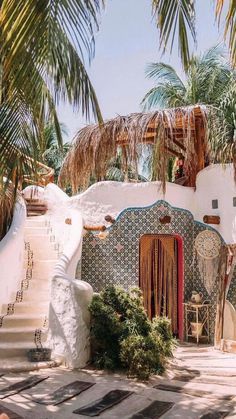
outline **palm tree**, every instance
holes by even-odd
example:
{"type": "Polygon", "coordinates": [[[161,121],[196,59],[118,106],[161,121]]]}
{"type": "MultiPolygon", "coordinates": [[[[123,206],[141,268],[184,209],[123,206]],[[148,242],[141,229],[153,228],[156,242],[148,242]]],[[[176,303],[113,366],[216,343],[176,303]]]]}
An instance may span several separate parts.
{"type": "MultiPolygon", "coordinates": [[[[43,118],[39,121],[36,127],[32,127],[28,125],[25,128],[25,134],[27,138],[27,141],[29,145],[29,156],[33,158],[37,161],[42,163],[47,164],[45,157],[45,153],[52,148],[57,147],[59,151],[64,149],[64,143],[61,144],[58,140],[58,134],[54,122],[48,115],[45,119],[43,118]]],[[[59,123],[60,132],[63,136],[67,135],[66,125],[59,123]]]]}
{"type": "Polygon", "coordinates": [[[69,151],[71,146],[71,143],[66,142],[65,144],[64,142],[62,147],[59,147],[56,141],[54,141],[47,150],[46,149],[43,155],[43,160],[46,165],[54,169],[54,176],[55,182],[57,182],[60,170],[64,159],[65,159],[66,155],[69,151]]]}
{"type": "MultiPolygon", "coordinates": [[[[195,8],[196,0],[152,0],[153,12],[156,19],[157,25],[160,31],[160,43],[164,50],[165,50],[170,42],[170,49],[172,50],[175,39],[178,36],[178,42],[181,58],[185,69],[187,68],[191,60],[189,36],[196,44],[195,17],[195,8]]],[[[222,17],[223,11],[225,11],[228,4],[228,9],[226,12],[225,26],[224,35],[228,42],[231,55],[231,60],[234,67],[236,66],[236,24],[235,20],[236,8],[236,4],[235,0],[214,0],[215,6],[215,12],[216,18],[220,21],[222,17]]]]}
{"type": "Polygon", "coordinates": [[[201,56],[192,57],[189,66],[185,72],[185,80],[178,75],[173,67],[163,63],[150,63],[147,69],[147,76],[155,80],[156,84],[144,97],[142,103],[145,109],[157,108],[158,109],[201,104],[212,105],[213,110],[209,115],[209,143],[211,150],[212,161],[223,163],[230,162],[236,162],[236,73],[231,67],[224,50],[219,45],[208,50],[201,56]],[[218,121],[211,124],[213,117],[218,121]]]}
{"type": "Polygon", "coordinates": [[[218,113],[219,121],[222,123],[218,125],[217,130],[213,130],[213,135],[211,135],[211,143],[212,155],[216,162],[224,163],[228,163],[230,162],[234,164],[234,176],[236,181],[236,81],[235,74],[232,78],[232,83],[229,84],[228,89],[225,93],[221,98],[219,102],[219,108],[218,113]]]}
{"type": "Polygon", "coordinates": [[[229,88],[232,84],[233,80],[236,80],[235,74],[231,68],[224,49],[220,45],[209,49],[201,56],[193,56],[188,67],[185,72],[185,80],[178,75],[173,67],[164,63],[152,63],[147,66],[147,76],[151,79],[155,80],[155,87],[150,90],[145,96],[142,102],[143,106],[147,109],[156,108],[163,108],[185,106],[199,104],[203,104],[219,106],[223,96],[228,92],[229,88]]]}
{"type": "MultiPolygon", "coordinates": [[[[127,155],[126,157],[120,148],[119,148],[115,157],[110,160],[104,180],[118,181],[121,182],[127,181],[144,182],[149,181],[146,177],[139,173],[138,163],[137,165],[131,164],[127,159],[127,155]],[[125,173],[123,168],[125,167],[125,173]]],[[[142,154],[142,150],[138,151],[140,161],[142,154]]]]}
{"type": "MultiPolygon", "coordinates": [[[[63,142],[62,145],[58,143],[58,138],[56,129],[54,124],[51,119],[42,119],[38,125],[37,129],[32,129],[28,125],[26,128],[26,133],[30,147],[29,149],[30,153],[30,157],[34,159],[38,162],[42,163],[54,170],[54,180],[57,181],[59,171],[63,161],[66,155],[70,148],[71,144],[63,142]]],[[[64,124],[60,124],[60,130],[64,136],[68,133],[64,124]]]]}
{"type": "Polygon", "coordinates": [[[83,114],[89,117],[92,112],[99,121],[101,116],[96,96],[86,71],[83,60],[83,53],[87,53],[90,59],[93,53],[93,34],[95,27],[98,27],[97,15],[100,9],[102,0],[89,0],[85,2],[81,0],[56,1],[44,0],[39,1],[33,0],[2,0],[1,5],[1,30],[0,41],[1,61],[0,100],[0,124],[1,144],[0,148],[1,166],[1,171],[6,171],[6,152],[11,158],[12,146],[24,149],[27,145],[27,139],[25,139],[25,124],[38,127],[38,117],[42,108],[47,109],[54,121],[58,137],[61,142],[61,134],[55,108],[55,101],[68,100],[74,107],[81,108],[83,114]]]}
{"type": "MultiPolygon", "coordinates": [[[[40,132],[40,114],[49,114],[57,134],[58,145],[62,146],[62,138],[60,126],[57,118],[56,105],[60,100],[67,101],[88,118],[93,115],[98,121],[102,120],[96,95],[85,68],[85,55],[90,61],[93,56],[94,50],[94,31],[98,29],[98,17],[103,5],[103,0],[54,0],[0,0],[0,50],[1,54],[0,67],[0,191],[2,196],[6,185],[11,181],[15,190],[23,172],[30,169],[34,170],[34,163],[30,168],[24,157],[30,154],[31,145],[28,139],[29,129],[36,132],[40,132]]],[[[0,222],[4,221],[2,216],[0,222]]]]}

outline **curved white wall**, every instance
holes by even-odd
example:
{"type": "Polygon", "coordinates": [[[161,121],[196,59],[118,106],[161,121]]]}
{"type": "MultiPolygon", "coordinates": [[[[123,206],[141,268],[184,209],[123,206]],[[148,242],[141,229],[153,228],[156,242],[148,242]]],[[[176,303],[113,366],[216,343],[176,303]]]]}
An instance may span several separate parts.
{"type": "Polygon", "coordinates": [[[10,229],[0,243],[0,285],[1,289],[0,296],[0,314],[1,312],[1,306],[12,301],[12,294],[16,292],[22,278],[24,258],[24,228],[26,216],[26,210],[24,200],[19,197],[17,204],[16,202],[12,223],[10,229]]]}
{"type": "Polygon", "coordinates": [[[163,194],[160,182],[128,183],[107,181],[96,183],[83,193],[71,198],[72,205],[81,210],[86,224],[91,224],[95,225],[100,224],[104,224],[104,217],[109,214],[116,218],[121,211],[129,207],[141,207],[150,205],[161,199],[168,201],[171,205],[190,210],[192,212],[194,205],[194,189],[170,183],[166,183],[166,193],[163,194]]]}
{"type": "Polygon", "coordinates": [[[161,199],[165,200],[173,206],[189,210],[197,221],[203,222],[204,215],[219,215],[221,220],[220,225],[212,225],[219,232],[227,243],[236,243],[236,207],[233,206],[233,197],[236,197],[236,187],[234,179],[233,164],[228,164],[224,166],[218,164],[209,166],[198,174],[197,179],[196,189],[182,186],[167,182],[166,187],[166,194],[163,193],[159,182],[132,183],[113,182],[109,181],[96,183],[83,193],[69,199],[72,206],[81,210],[86,224],[104,224],[104,217],[108,214],[116,218],[119,213],[126,208],[131,207],[141,207],[150,205],[161,199]],[[219,209],[212,209],[212,199],[218,199],[219,209]]]}

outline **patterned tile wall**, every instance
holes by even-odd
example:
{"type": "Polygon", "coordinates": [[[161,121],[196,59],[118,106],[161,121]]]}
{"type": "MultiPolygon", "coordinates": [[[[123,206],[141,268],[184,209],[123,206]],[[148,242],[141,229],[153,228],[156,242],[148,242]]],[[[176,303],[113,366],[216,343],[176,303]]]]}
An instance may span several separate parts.
{"type": "Polygon", "coordinates": [[[188,211],[172,207],[165,201],[158,201],[157,203],[149,207],[129,209],[124,210],[120,215],[114,225],[109,229],[109,233],[105,239],[100,239],[98,235],[90,232],[86,234],[83,241],[81,274],[81,278],[85,281],[91,284],[95,292],[99,292],[105,287],[112,284],[121,286],[127,290],[134,286],[138,286],[139,282],[139,243],[140,237],[144,234],[177,234],[182,236],[184,244],[184,298],[187,302],[191,295],[192,290],[203,291],[204,299],[208,299],[212,305],[210,315],[210,327],[211,339],[214,335],[214,326],[216,307],[217,280],[211,296],[208,295],[200,276],[195,256],[193,250],[193,243],[195,238],[200,231],[212,228],[194,221],[192,214],[188,211]],[[171,215],[171,224],[161,224],[159,218],[165,215],[171,215]]]}

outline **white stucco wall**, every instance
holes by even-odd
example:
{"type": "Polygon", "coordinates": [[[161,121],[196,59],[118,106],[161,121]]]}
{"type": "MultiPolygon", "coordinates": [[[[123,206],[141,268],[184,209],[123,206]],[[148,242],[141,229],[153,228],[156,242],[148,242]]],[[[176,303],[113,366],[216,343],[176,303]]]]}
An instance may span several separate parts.
{"type": "Polygon", "coordinates": [[[62,207],[66,209],[67,203],[70,199],[69,196],[56,185],[52,183],[50,183],[45,187],[44,192],[44,198],[47,203],[48,209],[56,213],[60,213],[60,207],[62,204],[62,207]]]}
{"type": "Polygon", "coordinates": [[[2,304],[12,302],[12,296],[18,289],[22,277],[24,258],[24,228],[26,216],[26,210],[24,202],[22,198],[19,198],[17,204],[16,202],[12,223],[10,228],[5,237],[0,241],[0,285],[1,289],[0,296],[0,314],[2,311],[2,304]]]}
{"type": "Polygon", "coordinates": [[[98,225],[99,224],[104,224],[104,217],[108,214],[116,218],[120,212],[129,207],[140,207],[152,205],[158,200],[164,199],[172,205],[192,211],[194,207],[194,188],[183,187],[172,183],[166,183],[166,192],[164,195],[163,193],[160,182],[127,183],[107,181],[105,182],[100,182],[93,185],[82,194],[72,197],[71,200],[73,207],[81,210],[86,224],[98,225]]]}
{"type": "Polygon", "coordinates": [[[86,224],[104,224],[104,217],[109,214],[116,218],[121,211],[129,207],[141,207],[150,205],[161,199],[165,200],[173,206],[189,210],[197,221],[203,222],[204,215],[219,215],[221,220],[220,225],[212,225],[219,232],[227,243],[236,243],[236,207],[233,207],[233,197],[236,197],[236,187],[232,163],[224,166],[220,165],[212,165],[200,172],[197,177],[196,189],[182,186],[171,183],[166,183],[166,194],[163,193],[159,182],[133,183],[109,182],[100,182],[93,185],[81,194],[70,198],[71,205],[75,208],[80,209],[83,215],[86,224]],[[219,209],[212,209],[212,199],[218,199],[219,209]]]}
{"type": "Polygon", "coordinates": [[[202,221],[204,215],[220,215],[220,226],[215,225],[213,226],[222,236],[227,243],[236,243],[236,207],[233,206],[233,197],[236,197],[236,185],[234,179],[233,164],[228,164],[223,167],[222,165],[211,165],[200,172],[197,177],[195,197],[195,204],[194,215],[196,220],[202,221]],[[212,209],[212,199],[218,199],[218,209],[212,209]]]}

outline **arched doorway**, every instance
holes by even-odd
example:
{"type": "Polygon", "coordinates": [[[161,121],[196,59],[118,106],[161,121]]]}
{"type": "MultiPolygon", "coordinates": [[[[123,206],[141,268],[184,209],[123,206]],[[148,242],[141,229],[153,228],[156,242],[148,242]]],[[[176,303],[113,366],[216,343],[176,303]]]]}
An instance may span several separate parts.
{"type": "Polygon", "coordinates": [[[181,237],[177,235],[149,234],[145,234],[140,238],[139,257],[139,284],[143,292],[144,306],[150,319],[157,315],[160,316],[166,316],[170,318],[172,323],[172,330],[175,336],[183,340],[183,241],[181,237]]]}

